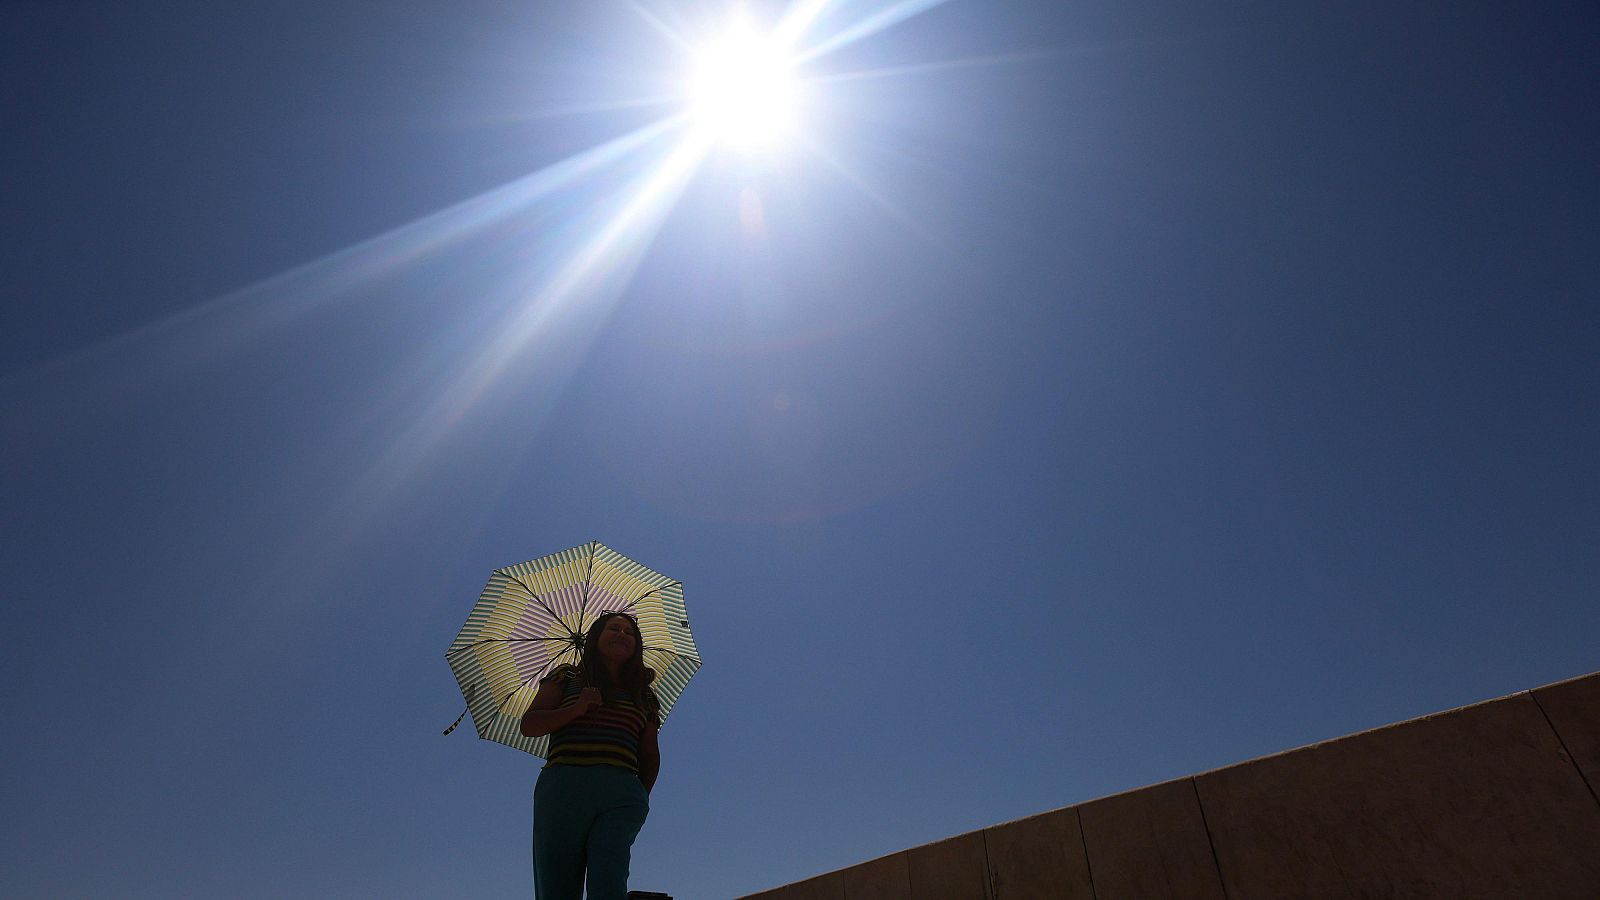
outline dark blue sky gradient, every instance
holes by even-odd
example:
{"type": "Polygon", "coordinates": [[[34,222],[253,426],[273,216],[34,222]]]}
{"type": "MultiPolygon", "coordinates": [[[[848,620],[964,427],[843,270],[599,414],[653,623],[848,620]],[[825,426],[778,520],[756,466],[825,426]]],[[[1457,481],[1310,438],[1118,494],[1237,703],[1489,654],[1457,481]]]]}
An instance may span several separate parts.
{"type": "MultiPolygon", "coordinates": [[[[704,161],[647,246],[599,290],[555,301],[534,291],[601,225],[648,153],[484,223],[477,208],[429,217],[650,124],[670,108],[606,105],[674,90],[682,55],[624,2],[277,3],[10,3],[0,6],[0,281],[6,304],[0,336],[0,574],[2,581],[0,894],[10,897],[527,896],[533,759],[445,727],[462,706],[443,654],[492,568],[598,539],[683,582],[705,664],[663,732],[663,775],[635,855],[635,887],[706,899],[757,890],[960,832],[1600,668],[1600,378],[1600,106],[1600,11],[1591,3],[946,2],[814,62],[813,76],[911,67],[900,74],[830,81],[813,108],[811,137],[842,169],[800,149],[764,164],[716,154],[704,161]],[[531,311],[546,317],[495,367],[479,370],[499,334],[531,311]],[[740,226],[758,201],[765,236],[740,226]]],[[[840,0],[817,32],[835,32],[888,4],[840,0]]],[[[665,19],[691,21],[714,5],[652,3],[665,19]]]]}

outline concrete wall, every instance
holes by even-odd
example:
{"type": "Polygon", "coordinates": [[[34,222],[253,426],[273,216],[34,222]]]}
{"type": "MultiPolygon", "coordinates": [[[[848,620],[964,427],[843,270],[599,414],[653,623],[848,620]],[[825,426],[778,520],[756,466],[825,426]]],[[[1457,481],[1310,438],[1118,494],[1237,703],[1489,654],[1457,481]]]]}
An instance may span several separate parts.
{"type": "Polygon", "coordinates": [[[1587,900],[1600,899],[1600,672],[1589,676],[975,831],[750,896],[764,900],[1091,900],[1185,898],[1248,900],[1259,898],[1524,898],[1587,900]]]}

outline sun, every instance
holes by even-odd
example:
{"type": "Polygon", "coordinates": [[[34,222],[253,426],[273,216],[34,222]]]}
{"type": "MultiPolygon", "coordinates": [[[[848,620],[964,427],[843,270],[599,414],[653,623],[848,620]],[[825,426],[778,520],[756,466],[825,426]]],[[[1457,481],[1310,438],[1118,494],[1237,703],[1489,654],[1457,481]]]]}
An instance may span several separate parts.
{"type": "Polygon", "coordinates": [[[799,92],[791,48],[770,34],[762,33],[743,21],[736,21],[721,34],[697,50],[689,83],[690,111],[695,127],[715,143],[746,151],[774,149],[794,133],[799,92]]]}

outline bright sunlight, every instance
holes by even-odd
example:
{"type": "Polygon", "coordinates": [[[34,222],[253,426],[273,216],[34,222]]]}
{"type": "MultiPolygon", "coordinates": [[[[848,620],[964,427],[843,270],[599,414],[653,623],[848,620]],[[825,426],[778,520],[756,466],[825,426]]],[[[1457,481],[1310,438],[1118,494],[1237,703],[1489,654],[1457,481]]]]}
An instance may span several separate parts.
{"type": "Polygon", "coordinates": [[[691,112],[697,128],[709,139],[744,151],[772,150],[795,129],[798,86],[793,70],[794,53],[788,45],[769,34],[762,34],[744,21],[736,21],[721,36],[698,49],[690,82],[691,112]]]}

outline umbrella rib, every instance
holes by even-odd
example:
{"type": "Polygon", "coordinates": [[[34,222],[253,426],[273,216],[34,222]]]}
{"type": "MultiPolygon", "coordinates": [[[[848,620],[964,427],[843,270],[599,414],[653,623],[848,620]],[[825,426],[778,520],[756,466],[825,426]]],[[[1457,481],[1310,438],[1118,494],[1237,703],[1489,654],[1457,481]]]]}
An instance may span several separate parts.
{"type": "Polygon", "coordinates": [[[519,681],[515,678],[515,673],[510,677],[503,677],[493,679],[486,684],[486,688],[492,690],[498,686],[515,681],[516,684],[500,703],[501,708],[519,690],[526,684],[526,678],[519,681]]]}
{"type": "Polygon", "coordinates": [[[502,709],[517,692],[523,689],[531,679],[531,675],[529,679],[525,679],[509,692],[505,696],[499,705],[502,709]]]}
{"type": "Polygon", "coordinates": [[[465,645],[447,650],[447,657],[457,652],[483,644],[497,642],[570,642],[570,637],[539,637],[537,638],[500,638],[484,639],[465,645]]]}
{"type": "Polygon", "coordinates": [[[526,583],[513,573],[505,570],[498,570],[503,572],[525,590],[551,617],[553,621],[563,624],[559,616],[548,603],[526,583]]]}
{"type": "MultiPolygon", "coordinates": [[[[540,679],[555,667],[551,666],[534,675],[529,676],[521,680],[518,685],[506,694],[500,704],[501,708],[519,691],[523,689],[528,683],[536,679],[540,679]]],[[[553,663],[569,652],[573,651],[573,647],[569,645],[553,657],[551,661],[553,663]]]]}
{"type": "Polygon", "coordinates": [[[642,600],[652,594],[673,586],[681,586],[681,582],[677,581],[673,581],[653,588],[631,601],[622,609],[618,612],[627,612],[637,605],[642,600]]]}
{"type": "Polygon", "coordinates": [[[568,653],[575,652],[575,647],[568,645],[554,655],[547,665],[547,667],[540,672],[538,677],[543,678],[557,667],[562,657],[568,653]]]}
{"type": "Polygon", "coordinates": [[[588,607],[588,596],[590,584],[592,580],[594,559],[597,552],[598,542],[590,541],[591,552],[588,561],[588,569],[584,582],[580,600],[580,626],[587,617],[588,607]]]}
{"type": "Polygon", "coordinates": [[[570,643],[551,656],[539,673],[535,676],[529,676],[542,679],[546,676],[558,666],[562,657],[567,654],[574,651],[574,647],[570,643]]]}
{"type": "Polygon", "coordinates": [[[694,661],[703,664],[703,660],[698,657],[678,652],[664,647],[645,645],[640,649],[643,651],[651,651],[668,654],[677,659],[685,659],[694,661]]]}

